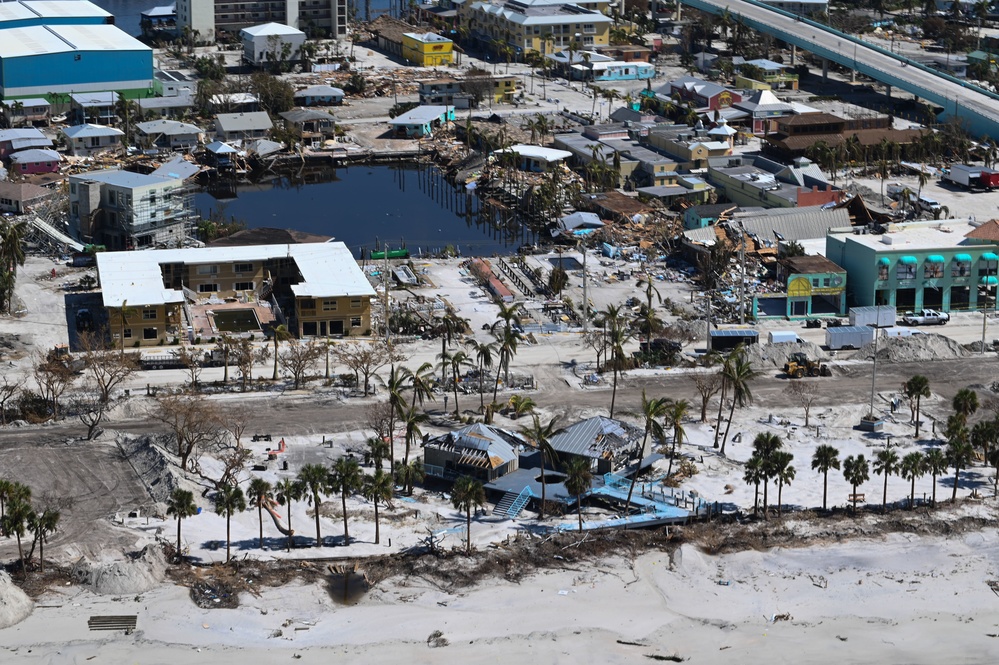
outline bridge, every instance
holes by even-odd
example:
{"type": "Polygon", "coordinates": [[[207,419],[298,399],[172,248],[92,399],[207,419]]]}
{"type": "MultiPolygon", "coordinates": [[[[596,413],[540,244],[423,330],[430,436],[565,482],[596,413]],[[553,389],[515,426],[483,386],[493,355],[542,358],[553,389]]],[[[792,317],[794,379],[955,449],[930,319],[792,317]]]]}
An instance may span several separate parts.
{"type": "Polygon", "coordinates": [[[680,0],[683,4],[704,12],[722,16],[727,10],[730,17],[759,32],[769,34],[780,40],[860,73],[886,85],[903,90],[943,109],[940,119],[957,118],[975,139],[984,135],[999,139],[999,96],[955,77],[939,72],[908,58],[807,18],[751,0],[680,0]]]}

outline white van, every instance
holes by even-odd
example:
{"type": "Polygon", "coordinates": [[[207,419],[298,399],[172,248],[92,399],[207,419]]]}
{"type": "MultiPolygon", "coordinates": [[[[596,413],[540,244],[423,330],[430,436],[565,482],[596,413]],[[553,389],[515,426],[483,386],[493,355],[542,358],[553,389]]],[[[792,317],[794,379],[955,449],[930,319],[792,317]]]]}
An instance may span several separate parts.
{"type": "Polygon", "coordinates": [[[790,342],[795,343],[801,343],[803,340],[793,331],[771,331],[768,338],[770,344],[779,343],[786,343],[790,342]]]}
{"type": "Polygon", "coordinates": [[[916,336],[926,334],[922,331],[917,329],[906,327],[897,327],[883,328],[883,336],[886,338],[898,338],[916,336]]]}

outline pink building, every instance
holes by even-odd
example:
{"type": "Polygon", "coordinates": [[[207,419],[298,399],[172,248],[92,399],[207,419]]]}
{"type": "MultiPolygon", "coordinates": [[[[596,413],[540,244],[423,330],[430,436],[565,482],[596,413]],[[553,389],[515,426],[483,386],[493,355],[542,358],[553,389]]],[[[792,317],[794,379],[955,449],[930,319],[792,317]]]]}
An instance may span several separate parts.
{"type": "Polygon", "coordinates": [[[10,155],[11,166],[12,170],[22,175],[28,175],[38,173],[54,173],[59,171],[59,165],[61,157],[59,153],[53,150],[39,149],[22,150],[10,155]]]}

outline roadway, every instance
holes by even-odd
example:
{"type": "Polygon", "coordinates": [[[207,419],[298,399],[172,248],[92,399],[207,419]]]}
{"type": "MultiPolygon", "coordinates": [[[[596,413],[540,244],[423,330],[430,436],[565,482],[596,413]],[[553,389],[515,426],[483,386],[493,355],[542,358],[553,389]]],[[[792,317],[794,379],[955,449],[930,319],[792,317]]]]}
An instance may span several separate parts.
{"type": "Polygon", "coordinates": [[[785,42],[858,72],[882,83],[911,93],[944,109],[941,118],[959,117],[974,138],[985,135],[999,138],[999,97],[957,79],[942,75],[910,59],[822,25],[758,3],[744,0],[680,0],[685,4],[695,9],[718,15],[727,11],[734,21],[741,17],[745,25],[757,31],[767,33],[785,42]]]}

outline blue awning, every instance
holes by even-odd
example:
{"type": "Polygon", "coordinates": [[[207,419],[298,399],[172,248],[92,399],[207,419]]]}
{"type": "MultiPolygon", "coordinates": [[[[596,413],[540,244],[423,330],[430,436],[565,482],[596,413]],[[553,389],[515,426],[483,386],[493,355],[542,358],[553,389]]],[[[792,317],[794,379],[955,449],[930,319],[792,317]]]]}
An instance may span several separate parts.
{"type": "Polygon", "coordinates": [[[903,264],[910,264],[914,265],[918,263],[916,258],[912,256],[903,256],[898,260],[903,264]]]}
{"type": "Polygon", "coordinates": [[[985,286],[994,286],[999,284],[999,278],[992,276],[986,276],[988,277],[983,277],[979,279],[979,284],[985,286]]]}
{"type": "Polygon", "coordinates": [[[999,261],[999,256],[992,252],[987,252],[982,254],[981,259],[987,261],[999,261]]]}
{"type": "Polygon", "coordinates": [[[878,262],[882,265],[889,265],[891,264],[891,260],[887,257],[881,257],[878,262]]]}
{"type": "Polygon", "coordinates": [[[966,262],[970,263],[972,260],[971,254],[958,254],[953,258],[957,261],[962,262],[966,262]]]}
{"type": "Polygon", "coordinates": [[[930,255],[926,258],[926,262],[931,263],[945,263],[945,258],[941,255],[930,255]]]}

